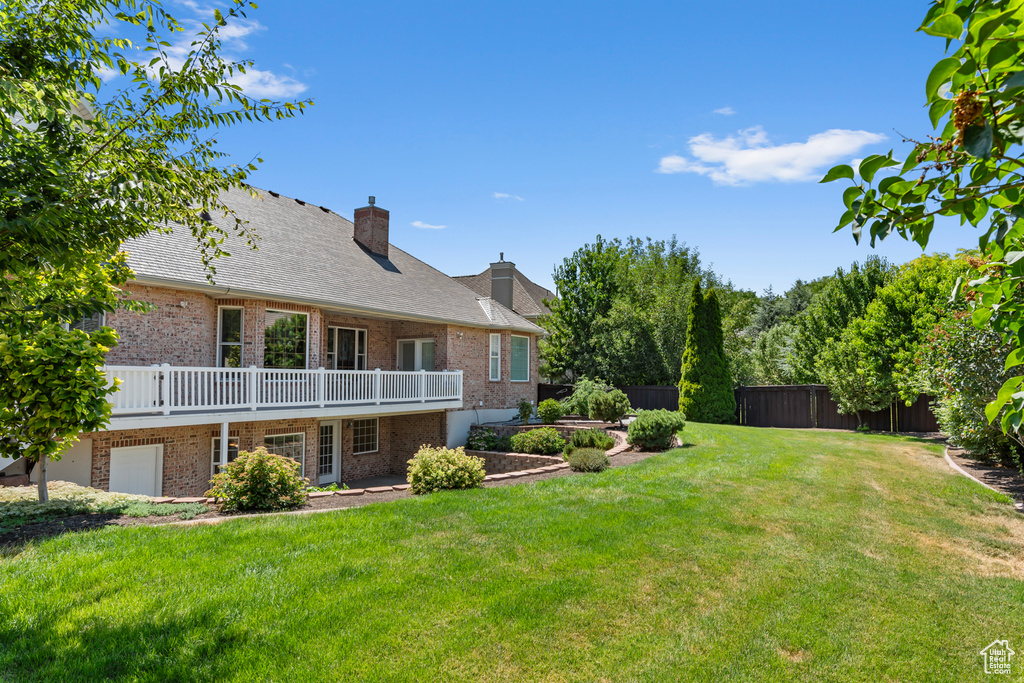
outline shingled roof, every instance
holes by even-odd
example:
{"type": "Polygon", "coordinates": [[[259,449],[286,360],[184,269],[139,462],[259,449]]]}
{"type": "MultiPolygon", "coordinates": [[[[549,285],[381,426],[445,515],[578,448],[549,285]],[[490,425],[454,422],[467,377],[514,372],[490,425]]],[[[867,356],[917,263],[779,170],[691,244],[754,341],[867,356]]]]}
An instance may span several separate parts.
{"type": "MultiPolygon", "coordinates": [[[[513,268],[513,296],[512,307],[515,313],[527,319],[535,319],[541,315],[550,314],[550,309],[542,304],[544,299],[551,300],[555,298],[555,294],[549,290],[533,282],[517,269],[513,268]]],[[[491,292],[491,267],[478,275],[456,276],[452,278],[463,284],[482,296],[489,296],[491,292]]]]}
{"type": "MultiPolygon", "coordinates": [[[[266,298],[382,317],[412,319],[487,328],[506,328],[540,334],[542,329],[492,300],[482,296],[391,244],[388,258],[371,253],[353,240],[353,222],[327,209],[264,190],[257,191],[262,197],[254,199],[245,191],[231,190],[225,201],[259,237],[257,251],[250,250],[239,236],[231,234],[222,247],[232,255],[216,261],[215,285],[209,284],[197,252],[195,240],[188,230],[179,229],[167,234],[152,233],[124,243],[138,283],[168,286],[182,286],[207,291],[213,294],[266,298]]],[[[213,218],[214,223],[231,231],[233,219],[213,218]]]]}

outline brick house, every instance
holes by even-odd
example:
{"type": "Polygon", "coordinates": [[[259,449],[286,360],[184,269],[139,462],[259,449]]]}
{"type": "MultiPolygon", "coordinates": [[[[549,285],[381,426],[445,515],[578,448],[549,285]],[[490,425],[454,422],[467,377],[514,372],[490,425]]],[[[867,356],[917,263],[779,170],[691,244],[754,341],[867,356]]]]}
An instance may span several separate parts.
{"type": "Polygon", "coordinates": [[[455,276],[454,279],[476,292],[481,296],[488,296],[499,301],[511,301],[511,305],[506,305],[519,315],[529,321],[536,323],[541,316],[550,314],[552,310],[543,302],[556,300],[555,293],[532,281],[516,268],[514,263],[504,260],[504,253],[500,253],[499,262],[491,263],[487,270],[475,275],[455,276]]]}
{"type": "MultiPolygon", "coordinates": [[[[520,399],[535,400],[538,375],[537,339],[543,330],[511,310],[513,303],[480,295],[389,243],[389,213],[370,202],[349,220],[327,209],[263,190],[258,198],[234,190],[227,202],[259,237],[255,252],[234,234],[224,244],[231,256],[218,260],[214,284],[208,280],[188,231],[150,234],[125,245],[136,279],[126,287],[133,298],[153,304],[149,313],[119,312],[80,323],[86,327],[106,324],[117,330],[121,342],[108,353],[106,371],[123,382],[111,399],[114,413],[107,431],[84,434],[59,462],[49,463],[48,476],[109,490],[156,495],[202,495],[216,469],[242,451],[262,446],[301,462],[304,475],[315,485],[406,471],[406,462],[421,444],[463,445],[470,424],[513,417],[520,399]]],[[[9,475],[25,465],[17,461],[6,468],[9,475]]]]}

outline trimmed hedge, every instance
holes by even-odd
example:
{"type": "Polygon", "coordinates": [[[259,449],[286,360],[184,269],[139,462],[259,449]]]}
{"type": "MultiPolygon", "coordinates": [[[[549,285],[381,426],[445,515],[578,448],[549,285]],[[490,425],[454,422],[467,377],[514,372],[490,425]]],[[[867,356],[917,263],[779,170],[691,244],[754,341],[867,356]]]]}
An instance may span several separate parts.
{"type": "Polygon", "coordinates": [[[677,433],[685,428],[685,421],[682,413],[665,410],[652,410],[648,411],[639,411],[636,418],[629,426],[627,433],[627,442],[638,447],[642,450],[666,450],[671,447],[673,438],[677,433]]]}
{"type": "Polygon", "coordinates": [[[561,452],[565,446],[565,441],[555,428],[545,427],[515,434],[511,438],[511,451],[528,454],[549,455],[561,452]]]}
{"type": "Polygon", "coordinates": [[[572,452],[567,457],[570,467],[573,471],[582,472],[597,472],[602,471],[609,467],[610,461],[604,450],[595,448],[582,448],[572,452]]]}

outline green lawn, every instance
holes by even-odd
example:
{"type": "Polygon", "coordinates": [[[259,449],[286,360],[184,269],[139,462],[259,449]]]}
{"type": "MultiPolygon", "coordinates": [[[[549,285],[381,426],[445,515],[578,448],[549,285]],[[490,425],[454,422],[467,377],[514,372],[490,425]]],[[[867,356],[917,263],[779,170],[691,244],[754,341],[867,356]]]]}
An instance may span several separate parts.
{"type": "MultiPolygon", "coordinates": [[[[326,514],[231,522],[211,528],[113,528],[49,540],[0,561],[0,681],[169,680],[249,681],[376,680],[758,680],[953,681],[986,680],[978,652],[997,637],[1024,654],[1024,519],[1000,496],[949,472],[938,446],[897,438],[856,434],[688,425],[687,446],[628,467],[529,485],[444,494],[326,514]]],[[[1010,680],[1022,679],[1024,657],[1020,654],[1010,680]]]]}

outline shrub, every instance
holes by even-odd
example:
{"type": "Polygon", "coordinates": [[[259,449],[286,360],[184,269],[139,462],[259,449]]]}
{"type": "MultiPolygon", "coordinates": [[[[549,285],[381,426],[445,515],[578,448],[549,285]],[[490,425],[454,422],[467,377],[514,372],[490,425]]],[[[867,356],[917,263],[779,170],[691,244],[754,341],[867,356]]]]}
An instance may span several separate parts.
{"type": "Polygon", "coordinates": [[[703,294],[698,280],[693,286],[689,305],[686,332],[686,342],[682,359],[679,387],[679,410],[696,422],[721,423],[734,422],[735,400],[728,359],[724,350],[724,338],[720,306],[714,288],[703,294]]]}
{"type": "Polygon", "coordinates": [[[563,405],[558,401],[553,399],[548,399],[538,404],[537,413],[543,424],[553,424],[564,415],[563,405]]]}
{"type": "Polygon", "coordinates": [[[627,442],[638,447],[642,450],[666,450],[671,447],[673,437],[685,427],[685,420],[681,413],[664,410],[651,410],[649,411],[639,411],[636,418],[629,426],[627,434],[627,442]]]}
{"type": "Polygon", "coordinates": [[[309,481],[299,475],[300,465],[292,459],[270,453],[262,446],[251,452],[241,451],[235,460],[226,465],[211,481],[212,487],[205,495],[218,499],[224,511],[272,510],[296,507],[306,502],[306,491],[309,481]]]}
{"type": "Polygon", "coordinates": [[[602,430],[596,429],[574,430],[569,441],[566,445],[564,452],[567,456],[577,449],[588,448],[594,448],[605,451],[613,447],[615,443],[615,439],[602,430]]]}
{"type": "Polygon", "coordinates": [[[487,428],[481,428],[483,429],[471,430],[467,439],[466,448],[473,450],[493,451],[498,450],[497,446],[499,445],[500,440],[493,429],[487,428]]]}
{"type": "Polygon", "coordinates": [[[549,455],[561,452],[565,445],[565,441],[555,428],[545,427],[515,434],[511,438],[511,450],[520,453],[549,455]]]}
{"type": "Polygon", "coordinates": [[[571,469],[578,472],[597,472],[605,470],[610,464],[609,459],[604,450],[596,448],[582,448],[572,452],[567,458],[571,469]]]}
{"type": "Polygon", "coordinates": [[[422,445],[413,459],[409,460],[408,480],[411,493],[418,495],[441,490],[467,489],[479,487],[485,476],[483,458],[466,455],[462,447],[452,449],[422,445]]]}
{"type": "Polygon", "coordinates": [[[506,434],[497,438],[497,442],[494,448],[495,451],[507,453],[513,451],[511,436],[506,434]]]}
{"type": "Polygon", "coordinates": [[[596,419],[605,422],[619,422],[624,415],[632,410],[627,396],[621,390],[615,389],[608,392],[595,393],[590,396],[588,406],[588,414],[591,419],[596,419]]]}
{"type": "Polygon", "coordinates": [[[613,388],[602,380],[596,378],[592,380],[583,375],[575,383],[573,389],[573,394],[562,402],[565,410],[565,414],[584,415],[588,415],[589,411],[589,402],[590,396],[596,393],[605,393],[613,388]]]}
{"type": "Polygon", "coordinates": [[[527,425],[533,412],[533,403],[525,399],[521,399],[518,404],[518,413],[522,424],[527,425]]]}

